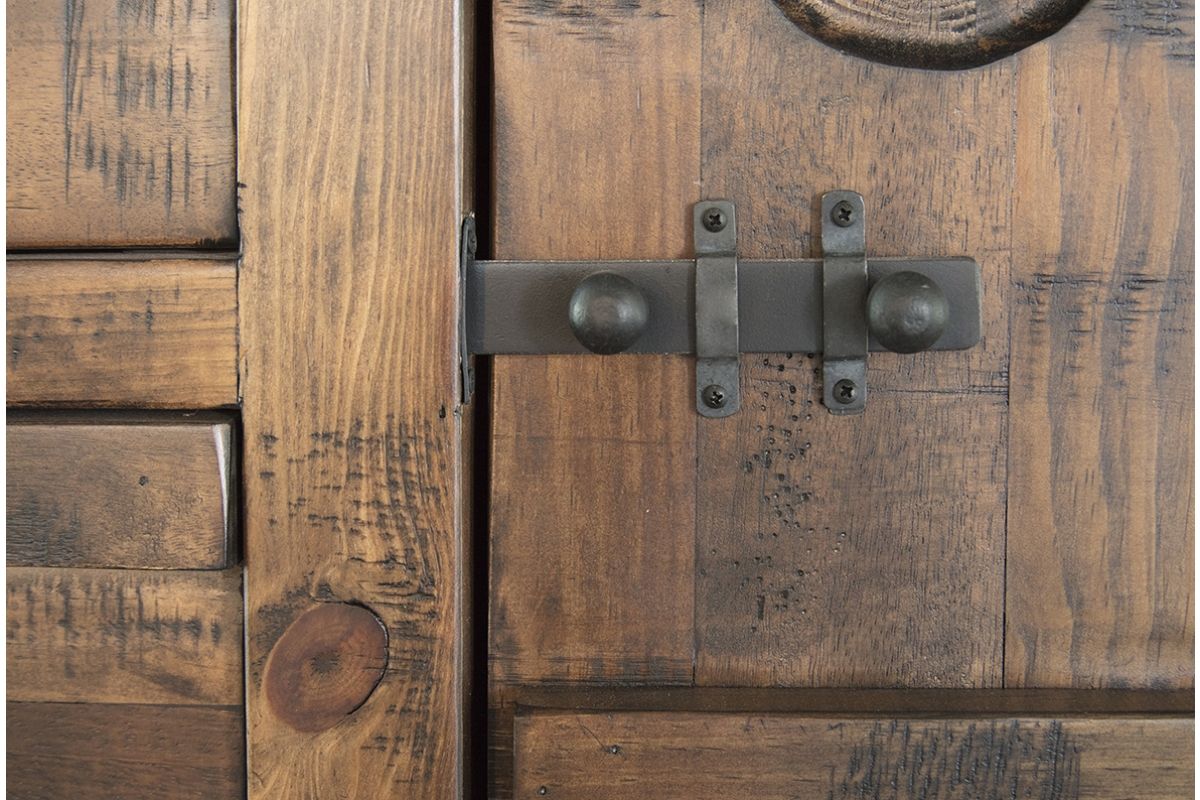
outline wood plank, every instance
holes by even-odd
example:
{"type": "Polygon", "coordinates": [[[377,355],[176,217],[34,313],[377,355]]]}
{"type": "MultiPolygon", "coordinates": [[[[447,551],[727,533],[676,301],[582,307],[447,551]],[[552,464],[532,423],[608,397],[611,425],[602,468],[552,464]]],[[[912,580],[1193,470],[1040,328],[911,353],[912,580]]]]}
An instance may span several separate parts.
{"type": "Polygon", "coordinates": [[[647,797],[687,800],[749,796],[769,800],[801,797],[854,798],[884,796],[901,800],[971,800],[1001,797],[1041,797],[1077,800],[1156,800],[1192,798],[1194,721],[1186,717],[912,718],[877,719],[786,715],[651,712],[595,713],[556,711],[518,715],[516,737],[516,797],[606,800],[647,797]]]}
{"type": "Polygon", "coordinates": [[[7,231],[9,248],[146,245],[233,247],[237,236],[234,157],[231,0],[175,3],[110,0],[8,0],[7,145],[7,231]]]}
{"type": "Polygon", "coordinates": [[[469,567],[461,506],[463,451],[455,318],[459,225],[464,211],[463,51],[463,4],[257,0],[239,4],[239,165],[244,251],[240,285],[245,429],[249,797],[445,798],[463,795],[464,656],[463,582],[469,567]],[[328,658],[306,638],[310,615],[341,602],[375,615],[387,634],[378,653],[355,615],[345,614],[353,658],[328,658]],[[322,709],[320,686],[355,685],[359,700],[337,716],[347,697],[333,692],[322,709]],[[353,680],[361,665],[375,671],[384,665],[377,686],[353,680]],[[285,715],[291,696],[305,703],[303,716],[285,715]]]}
{"type": "Polygon", "coordinates": [[[1194,136],[1193,11],[1191,2],[1153,9],[1132,3],[1091,4],[1057,38],[1020,56],[1016,88],[1018,107],[1012,362],[1006,681],[1013,686],[1193,687],[1194,683],[1194,136]]]}
{"type": "Polygon", "coordinates": [[[203,408],[233,405],[238,402],[236,265],[230,261],[162,259],[150,261],[48,260],[9,260],[7,278],[7,400],[10,405],[64,405],[77,406],[203,408]]]}
{"type": "Polygon", "coordinates": [[[706,3],[704,22],[705,59],[720,66],[720,79],[704,82],[703,192],[735,200],[739,210],[739,253],[749,258],[819,257],[820,195],[834,188],[856,189],[866,198],[868,253],[880,256],[973,256],[983,274],[984,341],[972,351],[916,354],[871,353],[867,410],[862,417],[832,417],[821,404],[820,359],[797,353],[743,357],[743,409],[734,417],[700,423],[697,501],[697,683],[711,685],[988,687],[1002,684],[1008,296],[1012,133],[1012,67],[1008,61],[955,75],[884,67],[833,51],[804,35],[767,3],[706,3]]]}
{"type": "Polygon", "coordinates": [[[131,424],[60,424],[55,422],[7,425],[7,502],[6,559],[8,565],[185,569],[220,569],[233,563],[231,510],[236,509],[232,428],[228,421],[131,424]]]}
{"type": "Polygon", "coordinates": [[[242,642],[243,617],[240,570],[210,571],[147,571],[11,567],[7,568],[7,698],[18,701],[185,704],[240,704],[243,695],[242,642]]]}
{"type": "MultiPolygon", "coordinates": [[[[692,672],[695,423],[687,358],[618,356],[601,359],[585,357],[495,357],[493,391],[490,660],[494,680],[629,680],[690,683],[692,672]]],[[[519,1],[495,5],[496,162],[496,258],[678,258],[692,252],[691,207],[699,199],[699,9],[690,0],[679,0],[646,8],[619,2],[591,4],[585,13],[519,1]]]]}
{"type": "Polygon", "coordinates": [[[233,800],[244,796],[245,771],[243,714],[241,707],[178,706],[146,706],[9,702],[6,710],[7,796],[13,800],[40,800],[69,797],[79,800],[108,800],[115,797],[132,800],[233,800]]]}

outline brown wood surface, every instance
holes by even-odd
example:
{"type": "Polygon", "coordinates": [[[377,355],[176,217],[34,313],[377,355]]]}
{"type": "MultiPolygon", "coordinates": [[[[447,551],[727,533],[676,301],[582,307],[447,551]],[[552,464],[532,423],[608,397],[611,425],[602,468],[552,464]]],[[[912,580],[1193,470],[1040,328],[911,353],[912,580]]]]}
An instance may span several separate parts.
{"type": "Polygon", "coordinates": [[[1093,4],[1050,45],[1020,55],[1017,92],[1017,182],[1013,226],[1014,243],[1006,678],[1011,686],[1194,686],[1194,145],[1194,91],[1191,2],[1156,11],[1133,3],[1093,4]]]}
{"type": "Polygon", "coordinates": [[[706,56],[723,65],[722,79],[704,83],[702,164],[705,195],[733,198],[739,207],[739,253],[749,258],[819,257],[819,195],[834,188],[854,188],[866,197],[868,253],[891,256],[974,256],[983,274],[984,341],[973,350],[916,355],[871,354],[866,414],[834,418],[821,404],[820,358],[798,353],[742,357],[744,406],[733,418],[699,423],[697,566],[697,683],[714,685],[987,687],[1001,684],[1009,246],[1010,242],[1012,67],[1008,61],[958,76],[878,66],[835,53],[798,32],[767,3],[712,2],[705,7],[704,36],[706,56]]]}
{"type": "MultiPolygon", "coordinates": [[[[628,680],[690,683],[692,674],[693,563],[695,427],[686,358],[619,356],[610,358],[498,357],[494,360],[491,517],[491,662],[497,680],[628,680]]],[[[691,205],[698,200],[699,96],[699,14],[694,3],[681,0],[642,10],[628,4],[600,3],[576,17],[522,2],[497,3],[495,23],[496,107],[496,257],[510,259],[683,257],[691,251],[691,205]]]]}
{"type": "Polygon", "coordinates": [[[7,227],[9,248],[145,245],[232,246],[236,241],[231,0],[172,2],[112,0],[7,0],[7,32],[7,227]]]}
{"type": "MultiPolygon", "coordinates": [[[[460,505],[462,456],[455,318],[459,224],[463,213],[462,4],[267,0],[239,4],[239,166],[244,252],[240,282],[246,525],[249,794],[250,798],[457,798],[463,789],[463,582],[467,566],[460,505]],[[300,730],[272,709],[309,684],[271,685],[290,671],[273,672],[269,664],[312,607],[332,601],[364,606],[381,620],[388,636],[387,666],[379,683],[355,711],[322,730],[300,730]]],[[[353,619],[339,622],[342,635],[354,636],[353,619]]],[[[329,694],[329,708],[341,708],[344,694],[329,694]]]]}
{"type": "Polygon", "coordinates": [[[7,699],[17,701],[230,705],[239,704],[243,696],[241,571],[149,571],[19,567],[7,567],[7,699]]]}
{"type": "Polygon", "coordinates": [[[48,405],[132,407],[210,408],[238,403],[236,265],[230,261],[164,259],[142,260],[83,260],[9,259],[7,277],[7,402],[11,405],[48,405]]]}
{"type": "Polygon", "coordinates": [[[6,559],[8,565],[118,567],[178,569],[219,569],[234,562],[231,515],[236,509],[232,427],[228,422],[104,424],[104,418],[94,418],[95,424],[61,424],[54,420],[7,425],[6,488],[6,559]]]}
{"type": "Polygon", "coordinates": [[[995,61],[1031,45],[1058,31],[1078,13],[1088,0],[893,0],[775,0],[776,5],[798,26],[827,45],[873,61],[929,69],[963,69],[995,61]]]}
{"type": "Polygon", "coordinates": [[[109,705],[11,702],[6,705],[7,797],[11,800],[49,800],[56,797],[83,800],[231,800],[244,797],[245,777],[243,712],[239,707],[109,705]]]}
{"type": "Polygon", "coordinates": [[[658,713],[596,713],[552,711],[517,716],[516,798],[595,799],[656,797],[665,800],[705,800],[747,795],[768,800],[802,797],[843,798],[883,797],[905,800],[989,800],[1001,797],[1037,797],[1058,800],[1181,800],[1193,798],[1193,720],[1185,717],[915,718],[877,719],[750,714],[658,713]]]}

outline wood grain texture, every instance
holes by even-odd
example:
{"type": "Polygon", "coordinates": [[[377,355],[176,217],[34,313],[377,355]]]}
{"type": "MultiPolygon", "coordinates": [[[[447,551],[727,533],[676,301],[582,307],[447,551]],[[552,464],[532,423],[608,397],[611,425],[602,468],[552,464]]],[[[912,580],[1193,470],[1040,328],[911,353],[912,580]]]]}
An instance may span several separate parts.
{"type": "Polygon", "coordinates": [[[704,17],[705,53],[726,68],[703,91],[703,193],[734,199],[739,208],[739,253],[748,258],[819,257],[819,195],[834,188],[856,189],[866,197],[868,253],[880,256],[971,256],[979,261],[983,279],[983,342],[970,351],[870,355],[867,409],[863,417],[832,417],[821,404],[820,358],[797,353],[742,357],[744,408],[734,417],[700,423],[697,489],[697,683],[704,685],[999,687],[1002,677],[1008,297],[1012,132],[1011,67],[1005,62],[956,76],[868,64],[802,37],[766,3],[709,2],[704,17]]]}
{"type": "Polygon", "coordinates": [[[666,800],[704,800],[746,795],[769,800],[802,797],[842,798],[885,797],[900,800],[990,800],[1000,797],[1038,797],[1052,800],[1180,800],[1193,797],[1193,720],[1184,717],[1002,718],[950,719],[908,718],[889,719],[698,713],[586,713],[563,711],[518,715],[516,741],[518,751],[515,798],[604,799],[657,797],[666,800]]]}
{"type": "Polygon", "coordinates": [[[9,424],[7,428],[6,485],[6,560],[9,565],[186,569],[219,569],[233,563],[231,514],[236,508],[232,428],[228,422],[155,424],[9,424]]]}
{"type": "MultiPolygon", "coordinates": [[[[498,357],[494,359],[492,462],[490,659],[496,680],[625,680],[691,682],[692,658],[695,433],[689,362],[681,357],[498,357]]],[[[691,253],[691,207],[699,198],[699,14],[693,3],[682,0],[644,9],[618,1],[579,8],[503,1],[495,6],[496,124],[496,256],[500,258],[674,258],[691,253]]]]}
{"type": "Polygon", "coordinates": [[[245,776],[243,710],[239,707],[184,706],[146,706],[9,702],[6,716],[7,797],[13,800],[44,800],[70,797],[79,800],[234,800],[244,796],[245,776]]]}
{"type": "Polygon", "coordinates": [[[1191,3],[1154,11],[1134,3],[1096,3],[1048,46],[1019,56],[1012,351],[1007,680],[1010,685],[1184,687],[1194,686],[1194,365],[1194,92],[1191,3]]]}
{"type": "Polygon", "coordinates": [[[463,793],[463,580],[465,570],[461,489],[462,455],[455,321],[458,239],[464,189],[461,91],[463,79],[462,4],[267,0],[239,5],[239,165],[244,251],[240,284],[245,429],[249,797],[448,798],[463,793]],[[376,614],[388,631],[387,667],[378,685],[357,710],[322,731],[299,731],[271,709],[268,661],[291,625],[312,607],[327,602],[355,603],[376,614]]]}
{"type": "Polygon", "coordinates": [[[232,262],[207,260],[89,261],[9,260],[7,275],[7,402],[11,405],[62,405],[90,407],[214,408],[238,403],[236,266],[232,262]]]}
{"type": "Polygon", "coordinates": [[[9,248],[142,245],[233,246],[236,241],[231,0],[191,0],[179,3],[150,0],[7,0],[8,29],[7,226],[9,248]]]}
{"type": "Polygon", "coordinates": [[[888,64],[929,69],[966,69],[1004,58],[1057,32],[1077,14],[1088,0],[775,0],[776,5],[799,27],[825,44],[867,59],[888,64]]]}
{"type": "Polygon", "coordinates": [[[7,699],[17,701],[226,705],[240,704],[243,696],[242,643],[243,616],[240,570],[210,571],[152,571],[11,567],[7,568],[7,699]]]}

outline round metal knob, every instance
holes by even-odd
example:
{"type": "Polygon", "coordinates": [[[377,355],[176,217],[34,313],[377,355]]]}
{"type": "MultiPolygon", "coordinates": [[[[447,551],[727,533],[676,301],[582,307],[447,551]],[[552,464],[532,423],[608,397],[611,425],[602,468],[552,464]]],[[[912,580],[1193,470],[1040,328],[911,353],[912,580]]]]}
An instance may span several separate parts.
{"type": "Polygon", "coordinates": [[[940,338],[945,329],[949,316],[949,304],[941,287],[929,277],[913,271],[899,271],[879,280],[870,291],[867,303],[867,318],[871,334],[887,349],[900,353],[915,353],[929,348],[940,338]]]}
{"type": "Polygon", "coordinates": [[[615,354],[626,350],[634,344],[646,328],[649,318],[649,304],[644,294],[632,281],[614,272],[602,271],[591,274],[581,281],[572,294],[568,311],[570,325],[575,336],[588,350],[600,354],[615,354]]]}

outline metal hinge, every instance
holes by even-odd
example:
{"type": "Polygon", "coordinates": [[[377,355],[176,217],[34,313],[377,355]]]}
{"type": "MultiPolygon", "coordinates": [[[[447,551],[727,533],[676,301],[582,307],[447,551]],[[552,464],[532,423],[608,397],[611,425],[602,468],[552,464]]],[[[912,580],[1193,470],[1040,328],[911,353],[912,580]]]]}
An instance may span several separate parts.
{"type": "Polygon", "coordinates": [[[833,414],[856,414],[865,411],[867,354],[874,349],[901,352],[968,349],[981,337],[981,287],[979,267],[971,258],[877,259],[866,257],[866,210],[862,195],[841,189],[822,196],[821,235],[824,260],[739,260],[736,254],[737,214],[733,202],[705,200],[694,208],[696,259],[660,261],[475,261],[474,218],[464,220],[461,245],[460,332],[464,402],[469,402],[473,388],[472,356],[478,354],[694,353],[697,357],[695,394],[698,413],[708,417],[726,417],[740,408],[739,353],[780,352],[823,353],[824,404],[833,414]]]}

